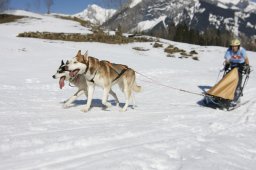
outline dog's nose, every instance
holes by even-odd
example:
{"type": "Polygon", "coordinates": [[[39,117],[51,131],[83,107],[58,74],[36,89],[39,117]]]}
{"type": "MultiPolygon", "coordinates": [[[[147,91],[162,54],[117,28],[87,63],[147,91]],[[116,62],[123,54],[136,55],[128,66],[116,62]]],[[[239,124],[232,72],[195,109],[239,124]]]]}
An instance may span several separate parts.
{"type": "Polygon", "coordinates": [[[51,76],[55,79],[55,75],[51,76]]]}

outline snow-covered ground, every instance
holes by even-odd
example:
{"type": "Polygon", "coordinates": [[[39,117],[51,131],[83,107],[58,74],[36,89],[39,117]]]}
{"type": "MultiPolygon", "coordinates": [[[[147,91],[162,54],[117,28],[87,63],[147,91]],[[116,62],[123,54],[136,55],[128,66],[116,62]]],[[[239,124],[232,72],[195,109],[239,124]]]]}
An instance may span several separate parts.
{"type": "MultiPolygon", "coordinates": [[[[233,111],[229,112],[202,107],[196,103],[203,97],[183,92],[159,85],[158,83],[195,92],[200,94],[203,88],[214,85],[223,61],[223,56],[226,49],[221,47],[206,47],[161,40],[165,47],[170,44],[186,50],[197,50],[200,61],[167,57],[162,48],[154,49],[150,43],[136,43],[124,45],[112,45],[97,43],[80,43],[24,38],[15,37],[19,32],[30,31],[77,32],[83,33],[88,31],[75,22],[53,18],[52,16],[45,16],[26,13],[34,18],[23,19],[18,22],[0,24],[0,57],[1,61],[0,78],[1,82],[0,87],[0,170],[27,170],[32,169],[71,170],[178,170],[251,170],[256,168],[256,84],[255,72],[252,73],[244,93],[243,101],[250,100],[247,104],[233,111]],[[122,63],[155,80],[154,84],[141,75],[137,75],[137,83],[143,87],[143,92],[135,94],[137,106],[133,109],[129,108],[127,112],[119,112],[119,108],[114,106],[106,110],[102,110],[101,103],[102,89],[96,87],[93,103],[93,108],[86,113],[80,111],[86,101],[85,97],[78,98],[73,107],[65,110],[62,106],[64,101],[74,93],[76,89],[67,85],[61,91],[58,87],[58,81],[51,78],[56,71],[61,61],[74,57],[80,48],[84,53],[87,49],[90,55],[117,63],[122,63]],[[132,47],[143,47],[151,50],[142,52],[133,50],[132,47]]],[[[252,66],[256,66],[255,52],[247,52],[252,66]]],[[[114,88],[123,106],[124,100],[123,95],[117,87],[114,88]]]]}

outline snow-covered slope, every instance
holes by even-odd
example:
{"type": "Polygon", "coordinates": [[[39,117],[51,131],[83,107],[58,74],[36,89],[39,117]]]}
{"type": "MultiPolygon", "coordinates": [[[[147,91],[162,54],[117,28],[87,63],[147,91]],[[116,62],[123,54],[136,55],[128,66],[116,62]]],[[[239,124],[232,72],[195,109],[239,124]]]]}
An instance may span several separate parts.
{"type": "MultiPolygon", "coordinates": [[[[91,33],[88,28],[83,27],[75,22],[67,20],[61,20],[53,16],[43,15],[33,13],[25,11],[19,10],[13,10],[11,11],[4,12],[6,13],[16,15],[27,16],[30,18],[25,18],[20,20],[19,19],[17,23],[9,23],[12,25],[17,25],[17,27],[8,27],[8,28],[5,32],[6,36],[15,36],[19,33],[27,31],[45,31],[54,32],[75,33],[91,33]]],[[[6,25],[4,24],[0,24],[1,29],[5,29],[6,25]]]]}
{"type": "Polygon", "coordinates": [[[248,12],[252,12],[256,13],[256,1],[252,2],[253,1],[250,1],[248,6],[246,7],[245,11],[248,12]]]}
{"type": "Polygon", "coordinates": [[[136,6],[137,4],[141,3],[142,0],[130,0],[130,2],[129,7],[132,8],[136,6]]]}
{"type": "MultiPolygon", "coordinates": [[[[121,170],[207,170],[253,170],[256,166],[256,77],[253,71],[241,101],[250,101],[245,105],[231,112],[205,108],[197,104],[203,97],[174,90],[158,83],[199,93],[215,83],[223,61],[223,56],[226,49],[221,47],[206,47],[160,40],[165,47],[171,44],[186,50],[197,50],[200,61],[167,57],[162,48],[152,48],[152,43],[135,43],[124,45],[119,45],[95,43],[69,42],[24,38],[16,37],[17,33],[23,31],[37,31],[84,32],[78,23],[41,15],[25,14],[36,18],[26,18],[14,23],[0,24],[0,45],[1,49],[0,90],[1,97],[0,104],[0,170],[28,170],[32,169],[67,170],[121,170]],[[62,59],[66,60],[72,58],[80,48],[84,53],[87,49],[90,55],[106,60],[127,65],[143,75],[137,74],[137,83],[143,87],[143,92],[135,94],[137,106],[133,109],[129,108],[127,112],[119,112],[119,107],[114,107],[103,111],[100,103],[103,92],[100,88],[96,88],[93,99],[93,107],[87,114],[80,111],[86,101],[85,97],[79,98],[71,108],[67,109],[62,108],[62,102],[75,93],[76,89],[67,85],[61,91],[58,87],[58,80],[51,79],[62,59]],[[143,47],[150,50],[141,52],[131,49],[134,47],[143,47]],[[154,83],[143,76],[152,78],[154,83]]],[[[252,66],[256,66],[256,52],[247,52],[252,66]]],[[[113,88],[123,106],[124,100],[123,95],[118,88],[113,88]]]]}
{"type": "Polygon", "coordinates": [[[89,20],[91,22],[95,24],[101,24],[103,23],[108,19],[113,16],[113,14],[117,11],[114,9],[105,9],[97,5],[93,4],[94,5],[88,5],[88,7],[83,11],[79,13],[74,15],[75,16],[81,18],[85,20],[89,20]]]}

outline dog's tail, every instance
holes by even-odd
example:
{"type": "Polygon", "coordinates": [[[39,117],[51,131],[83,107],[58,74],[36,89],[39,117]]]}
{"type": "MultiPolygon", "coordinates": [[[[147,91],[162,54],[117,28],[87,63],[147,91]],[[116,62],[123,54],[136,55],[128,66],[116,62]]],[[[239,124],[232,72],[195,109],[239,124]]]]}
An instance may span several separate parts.
{"type": "Polygon", "coordinates": [[[135,92],[137,92],[137,93],[142,91],[142,87],[137,85],[136,82],[133,84],[133,86],[132,90],[135,92]]]}

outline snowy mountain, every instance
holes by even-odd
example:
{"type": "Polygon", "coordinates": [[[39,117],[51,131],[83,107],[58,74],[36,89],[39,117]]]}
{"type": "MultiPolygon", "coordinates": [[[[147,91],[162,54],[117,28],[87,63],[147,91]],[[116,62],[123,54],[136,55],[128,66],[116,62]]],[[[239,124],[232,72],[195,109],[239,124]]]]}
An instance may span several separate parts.
{"type": "Polygon", "coordinates": [[[237,35],[242,33],[249,37],[256,35],[256,12],[255,14],[256,7],[255,3],[248,0],[192,0],[188,1],[170,0],[161,0],[159,1],[147,0],[141,1],[131,1],[131,4],[135,3],[137,5],[128,6],[116,12],[116,14],[103,25],[112,29],[116,29],[120,24],[124,31],[151,31],[153,32],[161,27],[168,30],[168,26],[174,24],[185,23],[191,28],[200,31],[205,31],[206,29],[213,28],[218,29],[221,31],[230,31],[237,35]]]}
{"type": "Polygon", "coordinates": [[[128,4],[130,8],[132,8],[136,6],[137,5],[143,1],[141,0],[131,0],[127,2],[129,3],[128,4]]]}
{"type": "MultiPolygon", "coordinates": [[[[241,102],[249,101],[239,108],[230,112],[202,107],[199,103],[203,96],[183,92],[172,88],[185,89],[199,94],[216,83],[220,69],[222,68],[223,58],[226,48],[212,46],[207,47],[158,39],[163,48],[153,48],[152,42],[125,44],[121,45],[90,42],[80,42],[60,41],[17,37],[18,33],[26,31],[38,31],[61,32],[89,33],[88,29],[73,21],[60,19],[50,15],[42,15],[19,11],[17,12],[11,11],[12,14],[30,16],[15,22],[0,24],[0,45],[1,49],[0,90],[0,170],[7,170],[136,170],[253,170],[256,166],[256,72],[252,72],[241,102]],[[96,87],[93,97],[92,108],[88,113],[80,112],[86,101],[86,97],[82,96],[68,109],[63,109],[63,102],[76,92],[76,88],[67,83],[63,90],[59,89],[58,80],[53,79],[52,75],[56,73],[62,59],[66,60],[74,57],[78,50],[88,51],[89,55],[116,63],[122,63],[136,70],[137,83],[142,86],[143,92],[135,94],[136,106],[133,110],[130,106],[127,112],[119,112],[120,107],[116,106],[106,109],[102,109],[101,101],[103,90],[96,87]],[[198,52],[199,61],[192,60],[191,58],[167,57],[164,48],[171,45],[187,51],[194,50],[198,52]],[[147,51],[135,51],[133,47],[142,47],[148,49],[147,51]]],[[[256,67],[256,52],[247,52],[252,68],[256,67]]],[[[113,89],[117,94],[122,106],[124,102],[124,95],[115,85],[113,89]]],[[[108,101],[112,102],[114,98],[110,97],[108,101]]],[[[219,79],[224,72],[220,72],[219,79]]]]}
{"type": "Polygon", "coordinates": [[[113,9],[105,9],[100,7],[100,6],[94,4],[92,5],[88,5],[88,7],[83,11],[79,13],[74,15],[75,16],[85,20],[89,20],[91,22],[95,24],[101,24],[105,22],[108,19],[113,16],[113,14],[117,11],[113,9]]]}
{"type": "Polygon", "coordinates": [[[252,12],[256,13],[256,1],[252,2],[251,0],[249,3],[249,4],[245,9],[246,12],[252,12]]]}

